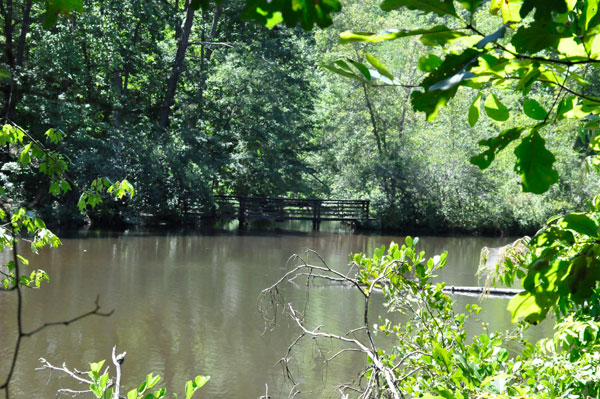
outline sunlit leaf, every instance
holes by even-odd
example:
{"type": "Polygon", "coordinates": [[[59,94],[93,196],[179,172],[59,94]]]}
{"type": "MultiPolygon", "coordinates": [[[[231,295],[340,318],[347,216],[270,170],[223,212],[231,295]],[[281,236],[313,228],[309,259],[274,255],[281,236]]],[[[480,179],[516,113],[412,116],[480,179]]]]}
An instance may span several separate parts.
{"type": "Polygon", "coordinates": [[[539,194],[546,192],[550,186],[558,181],[558,173],[552,166],[555,161],[554,155],[546,149],[545,142],[536,129],[532,129],[531,133],[522,140],[520,145],[515,150],[515,154],[517,158],[515,169],[521,177],[522,183],[523,191],[539,194]]]}
{"type": "Polygon", "coordinates": [[[487,115],[492,119],[496,121],[506,121],[509,117],[509,111],[507,107],[502,104],[493,92],[492,94],[487,97],[485,101],[484,107],[487,115]]]}

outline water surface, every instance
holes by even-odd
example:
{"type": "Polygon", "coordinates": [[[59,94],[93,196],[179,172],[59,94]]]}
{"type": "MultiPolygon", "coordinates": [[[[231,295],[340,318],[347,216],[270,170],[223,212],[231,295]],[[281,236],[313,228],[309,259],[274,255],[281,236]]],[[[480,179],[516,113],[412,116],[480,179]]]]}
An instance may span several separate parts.
{"type": "MultiPolygon", "coordinates": [[[[85,369],[88,362],[109,358],[113,344],[127,353],[124,369],[124,383],[129,389],[138,384],[149,371],[162,375],[170,391],[182,392],[185,380],[199,374],[211,375],[212,379],[197,396],[204,398],[257,398],[267,390],[272,397],[287,397],[291,387],[277,362],[300,331],[282,316],[274,329],[267,329],[258,309],[259,292],[279,279],[291,266],[287,261],[292,254],[314,249],[333,267],[343,271],[351,252],[371,253],[376,247],[405,239],[398,236],[305,231],[269,233],[225,233],[209,235],[194,232],[128,231],[120,233],[91,232],[64,240],[60,249],[46,250],[32,258],[32,264],[47,271],[53,281],[39,290],[25,290],[25,330],[45,322],[65,319],[90,310],[97,294],[104,309],[115,309],[109,318],[91,317],[66,327],[51,327],[24,342],[12,390],[15,398],[54,398],[57,388],[83,389],[55,372],[35,371],[41,356],[58,365],[66,362],[68,366],[85,369]]],[[[334,385],[353,380],[362,368],[364,358],[359,355],[339,357],[325,366],[324,361],[338,349],[335,344],[305,339],[295,348],[290,368],[303,398],[339,397],[334,385]]],[[[307,327],[323,325],[324,330],[340,333],[361,325],[363,300],[354,290],[337,287],[314,288],[307,296],[305,285],[287,285],[281,297],[307,312],[307,327]]],[[[449,250],[448,265],[439,278],[451,285],[477,285],[476,271],[481,246],[499,246],[511,242],[513,238],[457,237],[422,237],[419,245],[429,256],[449,250]]],[[[15,296],[3,294],[0,298],[0,341],[0,373],[6,373],[14,331],[15,296]]],[[[498,329],[510,328],[510,322],[505,299],[487,299],[480,318],[498,329]]],[[[478,298],[456,297],[457,307],[476,302],[478,298]]],[[[549,331],[543,328],[530,332],[535,337],[541,337],[549,331]]],[[[470,325],[474,334],[481,328],[479,320],[470,325]]]]}

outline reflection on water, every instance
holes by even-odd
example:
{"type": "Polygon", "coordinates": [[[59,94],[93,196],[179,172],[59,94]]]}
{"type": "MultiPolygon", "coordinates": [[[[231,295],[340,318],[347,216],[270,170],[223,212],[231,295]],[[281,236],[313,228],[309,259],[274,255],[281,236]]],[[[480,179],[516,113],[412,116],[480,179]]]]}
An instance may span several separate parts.
{"type": "MultiPolygon", "coordinates": [[[[83,369],[88,362],[108,358],[113,344],[128,352],[124,367],[126,387],[136,386],[148,371],[163,375],[170,390],[182,392],[184,381],[198,374],[211,375],[212,379],[202,390],[201,398],[256,398],[265,393],[265,383],[272,397],[287,397],[290,387],[283,377],[281,366],[276,364],[298,334],[298,329],[282,317],[274,330],[267,330],[258,310],[259,291],[273,283],[290,268],[287,261],[291,254],[314,248],[335,268],[344,268],[351,252],[372,252],[374,248],[404,239],[398,236],[341,234],[333,232],[314,233],[302,225],[304,231],[263,234],[225,234],[207,235],[191,232],[127,232],[120,234],[89,232],[83,236],[67,238],[58,250],[47,250],[32,258],[32,266],[46,269],[53,282],[40,290],[26,290],[25,327],[29,329],[46,321],[65,319],[93,308],[94,297],[99,294],[104,309],[115,309],[115,313],[109,318],[89,318],[65,328],[53,327],[25,341],[17,369],[13,391],[16,397],[53,397],[59,387],[79,388],[54,373],[34,371],[40,356],[58,364],[64,363],[83,369]]],[[[294,352],[294,361],[290,366],[304,397],[338,397],[334,384],[352,381],[360,372],[364,358],[356,355],[341,357],[324,367],[323,360],[335,353],[337,346],[330,342],[317,343],[308,339],[301,342],[294,352]]],[[[333,287],[313,289],[307,297],[305,287],[289,285],[282,293],[284,298],[307,310],[307,327],[323,325],[325,330],[342,333],[361,324],[363,299],[349,288],[333,287]]],[[[511,242],[510,238],[455,237],[422,237],[419,246],[431,256],[449,250],[448,264],[439,278],[453,285],[476,285],[478,280],[474,275],[482,246],[499,246],[511,242]]],[[[488,299],[479,318],[498,329],[510,328],[505,299],[488,299]]],[[[14,295],[0,295],[0,339],[2,343],[12,342],[14,329],[14,295]]],[[[0,350],[0,373],[6,373],[11,346],[3,345],[0,350]]],[[[456,296],[456,307],[461,308],[478,299],[456,296]]],[[[536,338],[548,333],[546,325],[530,332],[536,338]]],[[[480,321],[473,321],[472,333],[479,333],[480,321]]]]}

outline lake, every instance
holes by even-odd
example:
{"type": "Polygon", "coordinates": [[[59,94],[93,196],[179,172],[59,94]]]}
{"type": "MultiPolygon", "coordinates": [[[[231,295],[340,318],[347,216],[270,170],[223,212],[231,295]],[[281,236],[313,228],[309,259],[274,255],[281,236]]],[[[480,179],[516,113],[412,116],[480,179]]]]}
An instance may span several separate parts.
{"type": "MultiPolygon", "coordinates": [[[[104,310],[115,309],[111,317],[90,317],[66,327],[52,327],[24,341],[12,389],[13,398],[54,398],[58,388],[85,389],[55,372],[34,370],[43,356],[53,364],[85,369],[89,362],[110,358],[111,347],[117,343],[119,351],[127,351],[123,381],[128,390],[139,384],[148,372],[162,375],[169,391],[181,393],[185,381],[199,374],[212,376],[210,382],[197,394],[197,398],[257,398],[267,392],[274,398],[287,397],[291,386],[277,363],[300,331],[281,314],[275,328],[267,328],[258,308],[260,291],[274,283],[291,267],[287,262],[292,254],[314,249],[335,269],[344,270],[353,251],[371,254],[374,248],[405,239],[394,235],[350,234],[335,226],[321,232],[312,232],[307,226],[290,223],[287,230],[268,233],[245,233],[225,232],[206,234],[190,231],[130,230],[119,233],[87,231],[63,239],[63,246],[31,257],[32,266],[46,270],[52,279],[39,290],[25,290],[25,329],[29,330],[48,321],[64,320],[92,309],[97,294],[104,310]]],[[[338,349],[335,344],[304,339],[294,349],[290,367],[301,394],[295,397],[316,398],[340,397],[334,386],[355,379],[364,364],[364,355],[341,356],[325,365],[324,361],[338,349]]],[[[351,289],[331,286],[314,288],[308,294],[304,285],[286,285],[281,297],[303,309],[307,306],[307,328],[323,325],[323,330],[341,333],[361,325],[363,299],[351,289]]],[[[478,285],[475,274],[482,246],[496,247],[512,242],[514,238],[460,237],[421,237],[419,247],[431,256],[449,250],[448,264],[439,277],[450,285],[478,285]]],[[[0,376],[6,373],[14,333],[15,295],[3,294],[0,298],[0,338],[4,344],[0,349],[0,376]]],[[[510,328],[510,317],[505,308],[508,300],[487,298],[479,321],[473,321],[469,327],[474,334],[481,329],[480,321],[489,322],[495,330],[510,328]]],[[[478,298],[455,296],[457,309],[478,302],[478,298]]],[[[532,338],[539,338],[550,333],[548,324],[528,331],[532,338]]],[[[375,323],[379,298],[373,303],[371,324],[375,323]]]]}

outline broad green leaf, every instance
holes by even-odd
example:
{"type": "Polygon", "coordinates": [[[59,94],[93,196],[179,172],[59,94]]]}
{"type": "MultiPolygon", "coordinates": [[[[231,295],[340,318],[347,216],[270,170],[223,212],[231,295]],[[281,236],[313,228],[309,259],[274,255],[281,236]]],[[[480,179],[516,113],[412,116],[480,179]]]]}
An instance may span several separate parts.
{"type": "Polygon", "coordinates": [[[585,33],[583,39],[583,43],[585,50],[586,56],[589,56],[589,58],[597,59],[600,55],[600,26],[595,26],[585,33]]]}
{"type": "Polygon", "coordinates": [[[522,0],[492,0],[490,7],[490,12],[494,14],[501,13],[504,23],[515,22],[519,22],[521,19],[520,15],[520,11],[522,0]]]}
{"type": "Polygon", "coordinates": [[[502,131],[498,136],[485,140],[479,141],[479,145],[488,147],[488,149],[480,154],[471,158],[470,161],[472,164],[476,165],[481,169],[486,169],[492,162],[495,158],[496,155],[512,142],[520,137],[521,133],[526,129],[523,128],[513,128],[502,131]]]}
{"type": "Polygon", "coordinates": [[[137,389],[133,389],[129,391],[127,395],[127,399],[136,399],[137,397],[137,389]]]}
{"type": "Polygon", "coordinates": [[[364,81],[364,79],[365,78],[357,76],[354,72],[350,71],[340,68],[335,65],[329,64],[323,64],[322,66],[330,71],[342,76],[350,78],[361,81],[364,81]]]}
{"type": "Polygon", "coordinates": [[[341,3],[337,0],[295,1],[297,0],[246,0],[242,14],[243,18],[257,21],[261,25],[272,27],[277,23],[281,21],[285,22],[286,26],[293,27],[300,24],[304,30],[310,30],[316,25],[322,28],[326,27],[332,24],[332,14],[341,10],[341,3]]]}
{"type": "Polygon", "coordinates": [[[45,2],[46,6],[44,17],[43,25],[46,29],[50,28],[57,22],[59,15],[69,15],[74,11],[83,12],[83,0],[48,0],[45,2]]]}
{"type": "Polygon", "coordinates": [[[564,217],[560,223],[560,226],[563,228],[572,230],[578,233],[587,235],[591,237],[598,237],[598,226],[595,220],[594,220],[585,214],[581,213],[572,213],[565,217],[564,217]]]}
{"type": "Polygon", "coordinates": [[[381,9],[384,11],[390,11],[399,9],[403,7],[413,10],[422,11],[426,13],[433,13],[440,16],[449,15],[458,18],[453,4],[453,0],[385,0],[381,5],[381,9]]]}
{"type": "MultiPolygon", "coordinates": [[[[508,304],[507,309],[511,314],[513,323],[523,318],[528,322],[532,324],[537,324],[545,318],[550,307],[542,307],[535,295],[529,292],[522,292],[511,299],[508,304]]],[[[545,303],[550,305],[553,304],[549,300],[553,298],[552,294],[550,292],[547,296],[545,303]]]]}
{"type": "Polygon", "coordinates": [[[280,23],[284,21],[283,17],[281,12],[277,11],[276,11],[269,17],[268,18],[265,24],[266,28],[271,29],[280,23]]]}
{"type": "Polygon", "coordinates": [[[531,133],[523,139],[514,152],[517,158],[515,169],[520,176],[521,175],[523,191],[538,194],[546,192],[550,186],[558,181],[558,172],[552,168],[555,161],[554,155],[546,149],[545,142],[536,129],[532,129],[531,133]]]}
{"type": "MultiPolygon", "coordinates": [[[[587,112],[583,109],[582,105],[578,103],[578,99],[574,96],[570,96],[560,101],[557,110],[557,114],[558,120],[567,119],[581,119],[587,116],[591,111],[587,112]]],[[[600,106],[600,103],[597,104],[600,106]]]]}
{"type": "Polygon", "coordinates": [[[558,39],[558,44],[557,48],[558,52],[562,54],[571,59],[575,60],[588,58],[588,52],[586,48],[583,43],[579,40],[577,40],[573,37],[567,37],[558,39]]]}
{"type": "Polygon", "coordinates": [[[482,94],[480,91],[475,98],[469,109],[468,118],[468,122],[471,127],[474,127],[477,122],[479,118],[481,106],[481,98],[482,94]]]}
{"type": "Polygon", "coordinates": [[[547,111],[534,99],[525,99],[523,105],[523,110],[525,114],[529,117],[533,119],[542,121],[546,119],[548,115],[547,111]]]}
{"type": "Polygon", "coordinates": [[[427,121],[431,121],[435,119],[439,111],[456,93],[458,86],[453,86],[449,89],[445,90],[428,90],[433,86],[440,82],[442,82],[462,71],[475,60],[480,53],[474,49],[468,49],[460,54],[449,54],[440,65],[437,69],[428,74],[421,84],[426,92],[414,91],[411,95],[411,101],[416,111],[426,112],[427,121]]]}
{"type": "Polygon", "coordinates": [[[487,97],[485,101],[484,107],[487,115],[492,119],[496,121],[506,121],[509,117],[509,111],[507,107],[502,104],[496,96],[493,93],[487,97]]]}
{"type": "Polygon", "coordinates": [[[484,0],[458,0],[459,4],[460,4],[468,11],[472,13],[486,1],[484,0]]]}
{"type": "Polygon", "coordinates": [[[420,71],[427,72],[431,72],[439,67],[442,63],[443,62],[441,58],[434,54],[430,54],[427,56],[423,56],[419,59],[418,63],[418,67],[420,71]]]}
{"type": "Polygon", "coordinates": [[[350,61],[350,62],[364,77],[367,81],[370,81],[371,79],[371,74],[369,70],[364,64],[354,61],[350,61]]]}
{"type": "Polygon", "coordinates": [[[374,57],[369,54],[365,54],[365,56],[369,63],[382,75],[390,79],[390,80],[394,80],[394,77],[381,62],[374,57]]]}
{"type": "Polygon", "coordinates": [[[567,1],[563,0],[522,0],[523,4],[520,11],[520,16],[524,18],[534,9],[536,10],[535,15],[536,18],[551,18],[553,13],[559,14],[568,12],[567,1]]]}
{"type": "Polygon", "coordinates": [[[524,26],[519,28],[512,38],[511,43],[519,53],[535,53],[549,48],[556,47],[560,39],[570,37],[570,34],[558,29],[562,28],[562,24],[556,24],[550,19],[539,20],[537,19],[528,26],[524,26]]]}
{"type": "Polygon", "coordinates": [[[353,42],[366,42],[377,43],[389,40],[413,36],[421,36],[421,40],[425,45],[432,46],[449,44],[466,35],[462,32],[454,30],[442,25],[427,29],[404,30],[394,29],[390,29],[377,34],[368,32],[360,32],[346,31],[340,34],[340,42],[344,43],[353,42]]]}
{"type": "Polygon", "coordinates": [[[590,23],[593,18],[598,16],[598,12],[599,4],[600,0],[586,0],[584,4],[583,13],[584,16],[583,21],[583,30],[586,31],[590,28],[590,23]]]}
{"type": "Polygon", "coordinates": [[[540,77],[541,73],[538,65],[533,64],[521,77],[517,85],[516,89],[521,91],[523,95],[527,95],[529,92],[533,83],[540,77]]]}

